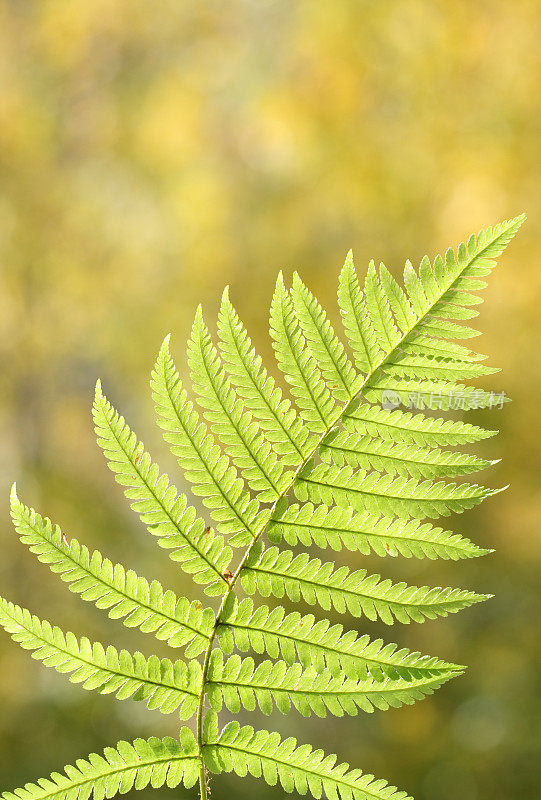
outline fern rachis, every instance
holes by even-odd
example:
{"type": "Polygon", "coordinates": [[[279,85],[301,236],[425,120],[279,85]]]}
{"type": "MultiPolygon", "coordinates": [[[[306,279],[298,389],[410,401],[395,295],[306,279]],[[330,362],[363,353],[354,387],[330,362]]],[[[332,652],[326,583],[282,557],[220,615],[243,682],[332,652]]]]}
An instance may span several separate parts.
{"type": "Polygon", "coordinates": [[[157,637],[192,660],[149,658],[74,636],[1,599],[0,622],[13,638],[37,658],[86,688],[146,701],[149,706],[194,721],[194,730],[182,727],[178,739],[121,742],[35,784],[2,796],[7,800],[61,800],[108,796],[136,787],[199,783],[202,799],[208,796],[208,772],[250,773],[290,791],[346,800],[405,800],[406,794],[303,744],[232,722],[219,732],[217,714],[224,705],[235,714],[239,709],[344,715],[415,702],[461,672],[462,667],[387,644],[322,618],[238,598],[238,591],[291,600],[385,622],[418,622],[456,612],[487,597],[463,590],[409,586],[281,548],[280,542],[420,558],[469,558],[487,553],[465,538],[423,520],[467,509],[494,493],[476,484],[446,481],[488,467],[491,463],[472,454],[443,449],[494,435],[469,423],[384,407],[381,402],[386,392],[406,406],[417,395],[423,408],[436,396],[443,411],[459,393],[466,407],[490,406],[494,395],[461,382],[495,371],[481,364],[483,357],[458,342],[478,333],[463,321],[474,318],[483,280],[524,219],[520,217],[473,236],[455,252],[422,261],[418,273],[408,261],[402,288],[385,267],[370,265],[362,288],[349,254],[340,276],[338,297],[348,346],[338,338],[325,312],[297,274],[289,290],[280,275],[271,305],[270,326],[278,366],[290,387],[291,401],[268,375],[225,291],[219,313],[217,347],[198,309],[187,349],[195,400],[183,387],[165,339],[150,381],[159,424],[188,481],[209,512],[210,521],[202,519],[159,469],[127,424],[96,387],[94,417],[98,442],[133,508],[171,558],[220,605],[203,607],[66,538],[57,526],[24,505],[12,491],[12,517],[22,541],[74,591],[125,624],[157,637]],[[236,569],[232,565],[234,548],[241,550],[236,569]]]}

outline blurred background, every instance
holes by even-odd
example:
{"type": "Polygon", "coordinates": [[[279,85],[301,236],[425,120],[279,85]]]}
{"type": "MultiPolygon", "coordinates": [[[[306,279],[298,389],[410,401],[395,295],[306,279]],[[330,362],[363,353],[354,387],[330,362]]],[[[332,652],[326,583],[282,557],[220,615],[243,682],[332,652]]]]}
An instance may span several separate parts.
{"type": "MultiPolygon", "coordinates": [[[[7,495],[16,478],[21,498],[62,525],[65,533],[191,597],[192,586],[133,516],[94,442],[90,409],[96,379],[182,489],[186,488],[154,424],[147,379],[162,339],[170,330],[178,364],[184,366],[183,344],[199,301],[212,321],[225,283],[259,350],[270,358],[266,317],[277,271],[298,269],[337,322],[335,295],[338,272],[348,248],[353,248],[360,274],[372,256],[398,274],[407,256],[415,262],[459,242],[471,232],[526,210],[529,219],[491,279],[479,324],[484,334],[477,347],[504,369],[490,384],[515,399],[503,411],[473,412],[470,420],[503,431],[476,448],[484,456],[504,459],[485,479],[491,487],[511,483],[511,488],[477,509],[451,520],[450,525],[497,553],[470,563],[348,557],[351,563],[417,583],[461,586],[497,595],[494,600],[448,619],[386,630],[360,622],[360,629],[470,667],[465,675],[414,707],[339,720],[245,715],[244,720],[317,744],[409,791],[419,800],[532,800],[539,797],[541,684],[539,623],[541,398],[539,228],[541,164],[541,7],[536,0],[387,0],[178,2],[172,1],[1,0],[0,5],[0,593],[74,632],[148,653],[161,650],[152,638],[130,632],[73,595],[20,544],[10,525],[7,495]]],[[[0,639],[0,789],[11,789],[124,737],[177,734],[178,722],[133,702],[88,693],[33,661],[4,634],[0,639]]],[[[261,781],[223,776],[213,781],[213,798],[280,796],[261,781]]]]}

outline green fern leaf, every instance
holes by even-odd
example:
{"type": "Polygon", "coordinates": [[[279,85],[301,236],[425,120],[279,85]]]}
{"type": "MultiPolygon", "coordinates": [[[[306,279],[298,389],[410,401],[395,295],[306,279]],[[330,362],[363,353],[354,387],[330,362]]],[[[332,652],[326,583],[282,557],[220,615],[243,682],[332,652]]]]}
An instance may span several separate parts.
{"type": "Polygon", "coordinates": [[[430,446],[458,445],[475,442],[496,435],[497,431],[487,430],[466,422],[430,417],[420,413],[415,414],[397,409],[390,410],[374,405],[370,405],[360,400],[350,405],[343,419],[346,430],[406,444],[416,444],[430,446]]]}
{"type": "Polygon", "coordinates": [[[457,534],[418,520],[408,520],[383,517],[365,512],[356,514],[352,508],[329,507],[310,503],[286,505],[277,507],[268,526],[268,535],[271,542],[278,543],[283,539],[290,545],[300,543],[308,547],[312,543],[321,548],[330,547],[338,552],[343,546],[352,551],[357,551],[367,555],[372,552],[380,556],[397,555],[420,558],[439,558],[456,560],[484,555],[492,551],[478,547],[468,539],[457,534]]]}
{"type": "Polygon", "coordinates": [[[487,356],[476,352],[455,342],[446,341],[427,335],[420,331],[418,331],[408,337],[412,340],[406,343],[402,343],[401,349],[404,354],[413,356],[418,355],[424,355],[447,359],[452,359],[460,361],[471,361],[475,362],[485,360],[487,356]]]}
{"type": "Polygon", "coordinates": [[[481,302],[477,297],[473,298],[466,290],[484,287],[484,282],[476,283],[477,279],[488,275],[496,264],[495,260],[503,251],[524,221],[525,216],[521,215],[509,221],[504,222],[470,237],[467,244],[459,247],[456,255],[452,250],[448,250],[444,260],[440,257],[436,258],[432,268],[427,258],[421,263],[420,276],[421,280],[411,280],[411,269],[405,280],[410,300],[415,306],[417,313],[424,317],[429,314],[434,317],[443,316],[451,316],[459,312],[461,306],[481,302]]]}
{"type": "Polygon", "coordinates": [[[311,451],[307,445],[308,433],[301,420],[275,383],[262,364],[261,358],[254,349],[246,331],[231,303],[226,289],[223,294],[218,321],[218,330],[221,354],[228,371],[230,380],[244,400],[247,407],[258,421],[268,441],[286,465],[298,466],[311,451]]]}
{"type": "Polygon", "coordinates": [[[392,313],[396,325],[402,334],[410,330],[414,325],[416,321],[415,313],[410,303],[406,294],[383,263],[379,264],[379,278],[381,286],[381,290],[392,313]]]}
{"type": "Polygon", "coordinates": [[[219,734],[214,712],[209,712],[207,716],[206,737],[204,756],[209,769],[214,773],[233,772],[242,777],[249,775],[263,778],[265,782],[273,786],[279,783],[287,793],[296,792],[303,795],[308,792],[315,798],[321,798],[323,793],[330,800],[412,800],[404,793],[371,775],[363,774],[359,769],[349,770],[349,765],[345,763],[336,764],[336,755],[325,756],[321,750],[314,750],[308,745],[298,745],[294,737],[282,740],[278,733],[270,733],[264,730],[256,731],[250,726],[241,726],[236,722],[230,722],[219,734]]]}
{"type": "Polygon", "coordinates": [[[197,746],[194,735],[184,726],[180,733],[180,741],[169,737],[162,739],[154,737],[147,740],[137,739],[132,743],[121,741],[114,747],[107,747],[102,755],[93,753],[86,759],[78,759],[76,763],[65,767],[65,775],[55,772],[48,778],[40,779],[36,784],[28,783],[23,788],[1,794],[2,800],[86,800],[90,797],[99,800],[112,797],[118,793],[126,793],[132,789],[141,790],[150,785],[156,789],[166,784],[171,789],[182,783],[189,789],[198,781],[200,757],[197,753],[197,746]]]}
{"type": "Polygon", "coordinates": [[[170,590],[165,591],[157,580],[151,582],[118,564],[114,564],[96,551],[91,554],[87,548],[73,538],[69,543],[60,528],[20,502],[13,487],[11,499],[12,519],[21,539],[37,557],[39,561],[46,564],[66,582],[72,592],[80,594],[83,599],[92,602],[99,608],[108,610],[110,618],[122,620],[127,627],[137,627],[145,633],[152,633],[160,640],[164,640],[172,647],[186,646],[187,657],[194,657],[204,650],[208,644],[213,627],[214,614],[211,608],[204,609],[198,601],[189,602],[186,598],[179,598],[170,590]]]}
{"type": "Polygon", "coordinates": [[[392,475],[409,476],[417,478],[449,477],[462,475],[483,469],[495,463],[470,454],[404,445],[398,445],[392,441],[365,436],[359,436],[336,431],[325,438],[320,449],[320,456],[325,463],[340,466],[347,465],[364,469],[372,468],[380,472],[384,471],[392,475]]]}
{"type": "Polygon", "coordinates": [[[271,714],[274,708],[287,715],[293,707],[304,716],[316,715],[324,718],[328,712],[336,716],[357,715],[359,709],[370,713],[376,708],[382,710],[407,704],[411,704],[429,694],[458,673],[443,673],[407,679],[386,677],[379,679],[369,676],[360,679],[348,677],[343,674],[336,675],[327,670],[318,671],[311,667],[304,669],[300,663],[289,665],[283,661],[262,661],[256,667],[253,659],[232,655],[225,663],[221,649],[214,649],[211,654],[208,670],[208,694],[211,707],[219,713],[223,703],[230,712],[238,713],[242,707],[252,712],[258,707],[263,714],[271,714]]]}
{"type": "Polygon", "coordinates": [[[299,475],[294,487],[297,499],[323,503],[330,506],[335,503],[340,507],[392,516],[421,518],[426,517],[435,518],[470,508],[496,492],[474,484],[456,484],[424,480],[420,483],[415,480],[372,471],[354,470],[348,466],[339,468],[333,465],[320,464],[315,466],[309,463],[299,475]]]}
{"type": "Polygon", "coordinates": [[[169,557],[180,564],[185,572],[192,576],[195,583],[206,584],[205,593],[212,595],[220,594],[227,590],[227,583],[223,577],[232,555],[231,548],[224,546],[222,537],[213,535],[202,519],[197,517],[194,508],[187,505],[186,497],[179,494],[175,487],[169,484],[168,475],[160,475],[159,469],[135,434],[102,394],[100,381],[97,383],[93,412],[98,442],[118,483],[126,487],[125,495],[131,502],[132,508],[139,514],[151,533],[158,537],[159,545],[170,550],[169,557]]]}
{"type": "Polygon", "coordinates": [[[427,409],[440,411],[457,410],[468,410],[493,407],[501,396],[504,403],[509,400],[502,394],[459,383],[434,380],[417,380],[405,378],[398,378],[380,371],[379,377],[366,384],[363,392],[365,399],[373,403],[383,403],[390,397],[397,397],[406,408],[427,409]]]}
{"type": "Polygon", "coordinates": [[[222,651],[230,654],[235,647],[244,652],[251,650],[259,654],[267,653],[273,659],[283,658],[289,666],[298,661],[306,668],[312,667],[321,673],[326,667],[333,676],[343,673],[348,677],[357,678],[369,671],[372,676],[379,679],[383,676],[408,680],[462,671],[462,667],[403,649],[398,650],[395,644],[386,644],[380,639],[372,640],[366,635],[359,636],[356,631],[344,631],[342,626],[325,619],[316,620],[313,615],[302,616],[297,612],[286,613],[285,609],[280,606],[270,609],[264,605],[255,607],[250,597],[231,604],[224,610],[223,622],[216,630],[222,651]]]}
{"type": "Polygon", "coordinates": [[[358,376],[349,359],[342,343],[338,340],[330,323],[327,319],[325,312],[315,298],[303,283],[298,274],[294,273],[291,294],[294,305],[295,312],[300,322],[303,333],[311,349],[319,369],[326,380],[331,391],[337,399],[343,402],[350,399],[355,393],[359,383],[358,376]]]}
{"type": "Polygon", "coordinates": [[[337,416],[336,406],[307,344],[299,324],[295,316],[293,304],[280,274],[277,283],[271,306],[270,323],[271,335],[278,364],[290,386],[308,428],[312,433],[319,434],[329,429],[336,420],[337,416]]]}
{"type": "Polygon", "coordinates": [[[429,380],[433,379],[437,380],[444,376],[450,379],[472,379],[483,375],[494,374],[500,370],[485,366],[477,361],[452,359],[448,357],[444,358],[432,355],[420,354],[411,355],[407,352],[396,356],[395,360],[387,362],[384,368],[386,374],[403,378],[429,380]]]}
{"type": "Polygon", "coordinates": [[[371,260],[366,275],[364,293],[366,302],[366,306],[373,331],[382,354],[394,349],[402,337],[395,324],[391,311],[391,305],[381,284],[376,273],[375,263],[371,260]]]}
{"type": "MultiPolygon", "coordinates": [[[[410,341],[421,332],[433,337],[456,339],[468,339],[478,337],[479,331],[469,326],[466,326],[449,320],[449,315],[452,315],[452,319],[469,319],[477,315],[477,312],[469,311],[459,312],[458,307],[454,307],[452,311],[446,312],[444,308],[440,308],[439,317],[431,317],[408,333],[407,339],[410,341]]],[[[405,341],[406,344],[410,342],[405,341]]]]}
{"type": "Polygon", "coordinates": [[[379,617],[386,624],[393,624],[394,618],[400,622],[407,623],[411,620],[420,622],[453,613],[488,598],[468,591],[441,587],[432,588],[408,586],[404,583],[393,584],[390,580],[382,580],[379,575],[368,575],[364,569],[350,573],[347,567],[341,567],[335,570],[332,562],[323,563],[318,559],[311,559],[305,552],[296,556],[290,551],[280,551],[276,546],[264,550],[260,547],[254,547],[240,574],[242,586],[249,595],[256,591],[264,597],[272,595],[280,598],[286,595],[294,602],[302,600],[312,605],[317,603],[327,611],[332,607],[340,613],[348,612],[353,616],[365,616],[373,621],[379,617]]]}
{"type": "Polygon", "coordinates": [[[191,369],[192,382],[199,399],[199,403],[206,411],[205,417],[211,424],[211,429],[222,442],[227,452],[251,488],[257,493],[259,502],[274,501],[291,482],[291,474],[286,473],[274,453],[264,439],[256,423],[252,421],[249,412],[245,411],[242,402],[229,383],[199,307],[192,329],[192,333],[188,345],[188,359],[191,369]]]}
{"type": "Polygon", "coordinates": [[[353,261],[351,250],[347,257],[339,279],[338,301],[342,315],[344,328],[350,345],[354,354],[357,368],[364,373],[369,373],[378,363],[381,351],[376,342],[376,335],[370,323],[365,299],[360,288],[353,261]]]}
{"type": "Polygon", "coordinates": [[[162,347],[152,375],[152,388],[159,424],[165,432],[164,437],[169,443],[196,495],[203,497],[203,501],[210,510],[221,532],[230,534],[230,543],[237,546],[247,545],[256,537],[262,514],[259,503],[248,494],[242,480],[225,455],[221,454],[219,449],[201,421],[192,403],[188,399],[169,351],[167,338],[162,347]]]}
{"type": "Polygon", "coordinates": [[[174,662],[154,656],[147,659],[139,652],[132,654],[125,650],[118,651],[112,646],[105,647],[97,642],[91,643],[85,636],[79,639],[71,632],[64,633],[60,628],[40,619],[28,611],[0,598],[0,623],[23,648],[34,651],[32,656],[58,672],[70,674],[70,681],[82,684],[83,688],[98,691],[103,694],[114,693],[117,699],[131,698],[145,701],[150,709],[157,709],[167,714],[179,709],[180,718],[189,719],[196,709],[201,688],[202,675],[199,662],[193,661],[186,665],[180,661],[174,662]]]}

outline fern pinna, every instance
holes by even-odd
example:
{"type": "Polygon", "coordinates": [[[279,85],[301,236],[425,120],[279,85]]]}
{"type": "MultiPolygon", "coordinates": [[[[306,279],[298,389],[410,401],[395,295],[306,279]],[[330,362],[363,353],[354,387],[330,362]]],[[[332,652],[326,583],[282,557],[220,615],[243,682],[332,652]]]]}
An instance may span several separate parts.
{"type": "Polygon", "coordinates": [[[270,329],[278,366],[290,387],[291,401],[266,371],[225,291],[220,305],[216,345],[198,309],[187,348],[194,399],[184,389],[165,340],[150,379],[158,422],[188,482],[209,513],[205,521],[173,486],[97,386],[93,412],[99,445],[131,505],[161,546],[219,607],[202,607],[81,545],[12,495],[12,516],[21,540],[75,592],[116,618],[183,651],[187,660],[150,657],[79,638],[3,599],[0,604],[0,623],[33,656],[87,688],[147,702],[148,707],[195,720],[193,729],[182,727],[178,738],[123,741],[26,787],[1,795],[6,800],[96,800],[135,788],[200,784],[201,798],[208,797],[209,773],[232,772],[259,777],[288,791],[347,800],[405,800],[406,793],[291,738],[231,722],[220,731],[217,714],[224,707],[235,714],[243,709],[339,716],[414,703],[462,671],[462,667],[385,643],[310,614],[260,604],[238,594],[272,596],[387,623],[421,621],[454,613],[487,597],[460,589],[409,586],[286,549],[297,545],[423,558],[464,559],[487,553],[465,538],[425,521],[472,507],[494,492],[474,483],[443,482],[487,467],[490,461],[445,447],[478,441],[495,433],[461,421],[426,415],[415,410],[490,407],[500,396],[461,382],[496,371],[460,342],[478,333],[463,322],[475,316],[483,280],[524,220],[521,216],[481,232],[434,262],[424,257],[417,272],[408,261],[402,287],[384,266],[370,263],[362,289],[349,254],[340,276],[338,298],[349,350],[336,335],[322,307],[296,274],[288,291],[280,275],[271,304],[270,329]]]}

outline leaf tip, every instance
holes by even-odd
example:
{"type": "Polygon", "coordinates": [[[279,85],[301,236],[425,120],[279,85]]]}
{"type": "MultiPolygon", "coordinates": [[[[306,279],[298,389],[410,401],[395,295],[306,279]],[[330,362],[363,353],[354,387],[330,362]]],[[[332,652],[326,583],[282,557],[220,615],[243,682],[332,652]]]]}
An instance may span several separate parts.
{"type": "Polygon", "coordinates": [[[164,338],[162,344],[160,348],[160,354],[164,354],[169,352],[169,348],[171,336],[171,333],[168,333],[164,338]]]}
{"type": "Polygon", "coordinates": [[[202,303],[198,303],[196,310],[192,330],[201,330],[205,325],[204,321],[202,303]]]}

